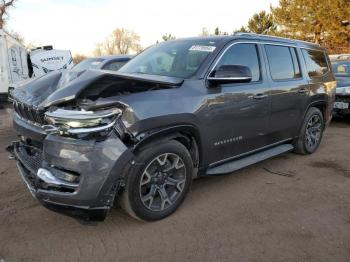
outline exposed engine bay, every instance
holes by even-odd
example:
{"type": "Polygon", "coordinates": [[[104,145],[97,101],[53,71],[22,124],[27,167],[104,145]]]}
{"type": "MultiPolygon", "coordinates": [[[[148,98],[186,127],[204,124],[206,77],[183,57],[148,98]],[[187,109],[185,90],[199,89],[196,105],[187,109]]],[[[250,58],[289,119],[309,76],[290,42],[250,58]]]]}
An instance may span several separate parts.
{"type": "Polygon", "coordinates": [[[128,104],[121,102],[121,98],[133,93],[153,91],[155,90],[175,88],[182,84],[183,79],[136,74],[124,74],[107,71],[88,70],[90,71],[79,72],[69,71],[49,74],[36,80],[21,88],[13,90],[10,96],[14,103],[15,112],[23,119],[40,126],[48,134],[53,134],[81,139],[93,139],[100,141],[109,135],[114,134],[121,138],[127,144],[132,144],[138,141],[128,129],[129,125],[137,121],[132,108],[128,104]]]}

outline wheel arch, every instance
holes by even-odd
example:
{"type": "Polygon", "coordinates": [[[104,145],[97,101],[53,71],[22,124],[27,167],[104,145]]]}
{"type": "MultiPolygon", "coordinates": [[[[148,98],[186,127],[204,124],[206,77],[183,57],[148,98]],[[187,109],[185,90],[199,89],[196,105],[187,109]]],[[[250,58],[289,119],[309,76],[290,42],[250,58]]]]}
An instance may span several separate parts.
{"type": "Polygon", "coordinates": [[[324,100],[318,100],[310,103],[304,113],[304,119],[306,115],[308,110],[312,107],[318,108],[321,112],[323,116],[325,123],[327,120],[327,104],[328,102],[324,100]]]}
{"type": "Polygon", "coordinates": [[[150,144],[155,142],[159,143],[160,141],[175,140],[179,142],[185,146],[189,151],[193,161],[194,168],[198,168],[200,164],[202,159],[202,145],[199,130],[195,126],[191,125],[176,125],[172,126],[147,132],[147,133],[139,142],[134,145],[133,151],[135,154],[150,144]]]}
{"type": "Polygon", "coordinates": [[[305,119],[306,115],[310,108],[314,107],[319,109],[321,112],[323,116],[324,120],[324,122],[326,122],[327,106],[327,101],[323,100],[318,100],[310,102],[303,113],[303,116],[299,123],[298,131],[297,134],[296,138],[297,138],[303,125],[303,123],[305,119]]]}

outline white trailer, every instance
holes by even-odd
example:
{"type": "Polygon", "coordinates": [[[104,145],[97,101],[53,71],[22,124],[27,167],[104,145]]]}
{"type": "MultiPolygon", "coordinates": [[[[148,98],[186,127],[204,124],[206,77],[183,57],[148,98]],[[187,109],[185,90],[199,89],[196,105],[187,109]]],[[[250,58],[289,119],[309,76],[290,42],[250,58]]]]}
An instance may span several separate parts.
{"type": "Polygon", "coordinates": [[[24,46],[20,43],[14,38],[6,32],[4,30],[0,30],[0,101],[7,97],[9,86],[21,81],[25,80],[29,78],[27,56],[27,52],[24,46]]]}
{"type": "Polygon", "coordinates": [[[54,49],[53,50],[51,46],[50,49],[40,48],[33,50],[30,54],[31,63],[33,68],[33,73],[35,77],[39,77],[53,71],[60,70],[71,69],[74,65],[72,56],[70,50],[60,50],[54,49]]]}

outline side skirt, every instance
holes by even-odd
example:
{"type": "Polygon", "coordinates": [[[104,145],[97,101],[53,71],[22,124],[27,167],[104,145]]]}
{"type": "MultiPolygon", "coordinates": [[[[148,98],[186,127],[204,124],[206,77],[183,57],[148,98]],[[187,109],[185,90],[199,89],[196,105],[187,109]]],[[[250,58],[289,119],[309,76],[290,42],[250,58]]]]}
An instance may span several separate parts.
{"type": "Polygon", "coordinates": [[[227,174],[243,168],[265,160],[279,155],[293,150],[294,148],[292,144],[282,144],[259,152],[237,159],[225,163],[218,166],[212,167],[207,170],[206,175],[211,176],[213,176],[223,174],[227,174]]]}

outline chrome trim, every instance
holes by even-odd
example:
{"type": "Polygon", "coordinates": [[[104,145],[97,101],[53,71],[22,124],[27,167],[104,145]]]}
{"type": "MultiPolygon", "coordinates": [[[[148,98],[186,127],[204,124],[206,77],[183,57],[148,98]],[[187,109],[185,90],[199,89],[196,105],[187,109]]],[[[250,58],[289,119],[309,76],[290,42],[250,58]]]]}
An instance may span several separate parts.
{"type": "Polygon", "coordinates": [[[269,148],[275,146],[285,143],[289,141],[293,140],[293,138],[288,138],[283,140],[264,146],[250,151],[234,156],[221,160],[214,162],[208,165],[208,168],[214,167],[230,161],[246,156],[269,148]]]}
{"type": "Polygon", "coordinates": [[[106,125],[102,126],[87,128],[72,128],[67,130],[66,132],[70,134],[81,134],[93,132],[97,132],[102,131],[106,129],[108,129],[114,126],[116,123],[118,119],[117,117],[115,120],[114,120],[110,123],[106,125]]]}
{"type": "Polygon", "coordinates": [[[105,118],[113,116],[119,114],[121,114],[121,110],[117,108],[110,110],[97,111],[99,112],[88,111],[80,110],[82,111],[72,110],[58,109],[54,111],[50,112],[49,111],[45,113],[45,118],[51,118],[55,119],[72,121],[77,120],[90,120],[100,118],[105,118]]]}
{"type": "Polygon", "coordinates": [[[312,43],[307,41],[295,39],[282,37],[269,35],[264,35],[253,33],[237,32],[238,33],[234,33],[234,35],[241,36],[250,36],[254,37],[258,36],[266,38],[271,38],[271,40],[278,39],[284,40],[295,41],[312,45],[315,45],[315,47],[320,47],[320,44],[312,43]]]}
{"type": "MultiPolygon", "coordinates": [[[[247,44],[266,45],[272,45],[290,47],[302,49],[315,50],[319,50],[316,45],[315,48],[307,47],[302,47],[297,44],[281,43],[275,43],[273,39],[271,39],[272,42],[267,42],[270,40],[255,41],[241,41],[239,40],[234,42],[227,46],[217,59],[214,64],[209,71],[209,72],[207,75],[206,79],[209,80],[208,78],[212,73],[215,69],[217,65],[222,58],[223,56],[228,50],[230,48],[234,45],[239,44],[247,44]]],[[[306,43],[313,44],[313,43],[306,42],[306,43]]],[[[322,50],[323,53],[326,53],[324,52],[326,51],[322,50]]],[[[294,41],[298,41],[300,40],[296,40],[294,41]]]]}
{"type": "Polygon", "coordinates": [[[253,78],[249,77],[220,77],[222,78],[218,77],[220,78],[212,77],[207,77],[208,80],[214,80],[223,81],[227,80],[228,81],[233,80],[231,81],[236,80],[238,81],[243,80],[250,80],[253,78]]]}
{"type": "Polygon", "coordinates": [[[78,186],[78,184],[74,183],[66,182],[57,178],[48,170],[43,168],[39,168],[37,172],[37,176],[47,184],[55,186],[61,186],[73,188],[77,188],[78,186]]]}

